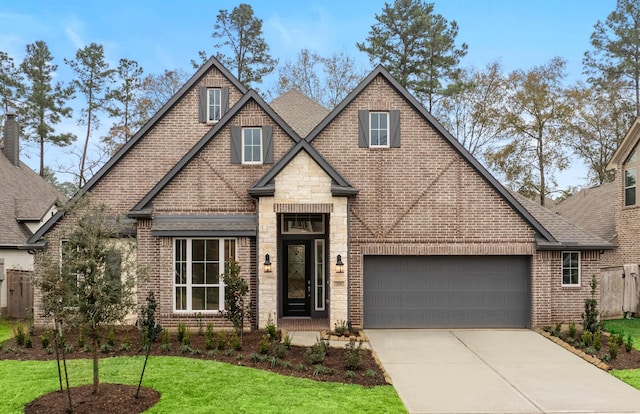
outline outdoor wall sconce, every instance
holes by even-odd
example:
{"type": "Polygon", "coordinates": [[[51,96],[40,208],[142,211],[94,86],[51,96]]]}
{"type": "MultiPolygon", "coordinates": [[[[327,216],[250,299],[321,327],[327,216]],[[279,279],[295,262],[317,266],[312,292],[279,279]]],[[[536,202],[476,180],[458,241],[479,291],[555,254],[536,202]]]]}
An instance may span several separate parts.
{"type": "Polygon", "coordinates": [[[344,263],[342,262],[342,258],[340,254],[337,255],[336,268],[336,272],[339,273],[344,273],[344,263]]]}
{"type": "Polygon", "coordinates": [[[271,266],[270,258],[269,254],[266,254],[265,257],[264,268],[264,272],[267,273],[271,273],[272,269],[272,264],[271,266]]]}

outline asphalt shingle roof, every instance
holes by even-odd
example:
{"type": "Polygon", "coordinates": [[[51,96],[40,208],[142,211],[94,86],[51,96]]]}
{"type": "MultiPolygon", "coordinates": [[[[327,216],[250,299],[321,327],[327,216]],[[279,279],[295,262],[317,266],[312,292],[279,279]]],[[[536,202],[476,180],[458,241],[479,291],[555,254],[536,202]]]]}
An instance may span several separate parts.
{"type": "Polygon", "coordinates": [[[328,115],[330,111],[315,101],[294,89],[292,89],[275,99],[270,104],[271,108],[283,118],[293,129],[300,137],[305,137],[328,115]]]}
{"type": "Polygon", "coordinates": [[[19,221],[40,221],[56,201],[62,201],[66,199],[54,187],[21,162],[19,167],[12,164],[0,149],[0,246],[13,247],[24,246],[31,235],[30,231],[19,221]]]}
{"type": "Polygon", "coordinates": [[[584,189],[556,205],[556,211],[568,220],[578,226],[606,240],[611,241],[615,238],[617,234],[615,222],[615,207],[614,203],[615,195],[615,187],[613,183],[608,183],[595,187],[584,189]]]}
{"type": "Polygon", "coordinates": [[[519,194],[511,190],[512,194],[520,203],[540,224],[545,227],[557,241],[557,243],[543,240],[538,240],[539,247],[543,249],[559,249],[563,248],[590,249],[612,249],[615,247],[608,241],[577,226],[562,216],[519,194]]]}

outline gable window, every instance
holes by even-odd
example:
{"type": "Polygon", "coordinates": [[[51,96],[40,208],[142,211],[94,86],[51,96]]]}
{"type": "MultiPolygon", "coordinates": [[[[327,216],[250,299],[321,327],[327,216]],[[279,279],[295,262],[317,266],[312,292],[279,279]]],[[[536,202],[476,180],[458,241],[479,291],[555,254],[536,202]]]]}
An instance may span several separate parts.
{"type": "Polygon", "coordinates": [[[224,272],[226,262],[235,258],[235,239],[187,239],[174,239],[174,267],[175,271],[174,286],[174,311],[219,311],[224,310],[224,283],[221,276],[224,272]]]}
{"type": "Polygon", "coordinates": [[[389,147],[388,138],[389,133],[388,128],[389,124],[388,119],[389,114],[386,112],[370,112],[370,147],[389,147]]]}
{"type": "Polygon", "coordinates": [[[208,95],[208,100],[207,109],[208,107],[207,116],[207,121],[218,121],[221,117],[221,90],[218,88],[207,89],[208,95]]]}
{"type": "Polygon", "coordinates": [[[626,168],[625,171],[625,206],[636,205],[636,168],[626,168]]]}
{"type": "Polygon", "coordinates": [[[243,128],[242,133],[242,149],[243,153],[242,158],[242,163],[247,164],[257,164],[262,163],[262,132],[261,128],[243,128]]]}
{"type": "Polygon", "coordinates": [[[229,87],[199,87],[199,122],[204,123],[214,123],[220,120],[228,110],[229,104],[229,87]]]}
{"type": "Polygon", "coordinates": [[[231,164],[272,164],[274,160],[273,135],[273,128],[270,124],[260,127],[251,127],[231,126],[230,130],[231,134],[231,164]]]}
{"type": "Polygon", "coordinates": [[[361,148],[400,148],[400,110],[378,111],[358,110],[358,146],[361,148]]]}
{"type": "Polygon", "coordinates": [[[562,252],[562,286],[580,286],[580,252],[562,252]]]}

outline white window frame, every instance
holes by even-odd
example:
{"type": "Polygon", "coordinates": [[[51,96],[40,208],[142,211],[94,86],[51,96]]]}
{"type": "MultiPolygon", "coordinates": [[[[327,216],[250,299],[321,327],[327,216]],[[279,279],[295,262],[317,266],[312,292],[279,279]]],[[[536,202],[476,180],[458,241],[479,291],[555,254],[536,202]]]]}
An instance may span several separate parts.
{"type": "Polygon", "coordinates": [[[174,272],[172,284],[172,292],[173,312],[178,313],[188,313],[199,312],[205,314],[217,314],[224,310],[225,286],[222,275],[224,274],[226,262],[225,253],[225,241],[234,241],[234,254],[232,259],[236,261],[238,241],[234,238],[199,237],[201,238],[174,237],[172,241],[173,245],[172,250],[173,255],[172,259],[174,272]],[[217,284],[192,284],[192,277],[193,264],[192,255],[192,244],[194,240],[218,241],[219,245],[219,250],[218,259],[220,276],[217,284]],[[192,289],[195,287],[219,287],[219,308],[210,310],[193,309],[193,304],[192,289]],[[178,240],[186,240],[186,274],[185,279],[186,283],[182,284],[176,283],[176,277],[175,273],[176,265],[176,246],[178,240]],[[186,288],[186,296],[187,302],[186,309],[177,309],[176,303],[177,297],[176,292],[178,287],[182,287],[186,288]]]}
{"type": "Polygon", "coordinates": [[[581,286],[581,255],[579,251],[561,251],[561,269],[562,267],[561,276],[561,283],[563,287],[577,287],[581,286]],[[576,268],[570,265],[567,269],[564,264],[564,259],[566,254],[571,255],[577,255],[577,264],[578,278],[577,283],[564,283],[564,277],[565,269],[572,270],[576,268]]]}
{"type": "Polygon", "coordinates": [[[389,112],[381,111],[373,111],[369,113],[369,148],[390,148],[390,124],[389,126],[390,119],[389,112]],[[373,119],[374,115],[386,115],[386,144],[381,145],[379,144],[373,144],[372,140],[373,138],[373,131],[383,131],[384,129],[376,127],[379,125],[375,125],[375,129],[374,126],[373,119]]]}
{"type": "MultiPolygon", "coordinates": [[[[263,164],[263,136],[261,127],[247,127],[242,129],[242,138],[241,142],[242,146],[242,164],[263,164]],[[249,131],[253,132],[258,131],[260,140],[259,141],[259,160],[255,160],[247,161],[245,152],[246,146],[245,138],[246,140],[245,132],[249,131]]],[[[251,146],[254,147],[254,145],[251,146]]]]}
{"type": "Polygon", "coordinates": [[[222,90],[219,88],[207,88],[207,122],[212,123],[216,123],[221,119],[222,115],[222,90]],[[215,103],[215,96],[213,104],[211,101],[212,94],[215,94],[217,91],[218,103],[215,103]],[[212,108],[215,112],[216,107],[218,110],[219,117],[215,118],[212,114],[212,108]]]}

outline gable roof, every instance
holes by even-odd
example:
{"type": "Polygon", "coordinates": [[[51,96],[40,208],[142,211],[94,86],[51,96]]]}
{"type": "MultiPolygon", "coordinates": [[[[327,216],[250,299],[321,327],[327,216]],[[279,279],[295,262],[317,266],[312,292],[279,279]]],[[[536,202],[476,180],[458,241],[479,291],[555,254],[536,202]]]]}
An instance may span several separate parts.
{"type": "Polygon", "coordinates": [[[270,196],[274,194],[275,188],[273,180],[295,157],[299,152],[304,150],[332,179],[332,187],[331,191],[334,196],[346,196],[357,195],[358,190],[353,187],[332,167],[308,141],[301,140],[293,147],[249,189],[249,194],[256,196],[270,196]]]}
{"type": "Polygon", "coordinates": [[[542,250],[602,250],[613,249],[616,247],[606,240],[579,227],[560,215],[521,195],[513,191],[512,194],[554,237],[555,241],[537,239],[537,247],[542,250]]]}
{"type": "Polygon", "coordinates": [[[0,152],[0,205],[0,247],[6,247],[17,248],[26,246],[31,233],[22,222],[29,221],[40,221],[56,202],[63,202],[67,199],[49,183],[33,171],[25,164],[21,162],[19,166],[14,165],[0,152]]]}
{"type": "MultiPolygon", "coordinates": [[[[247,88],[213,56],[208,61],[201,66],[196,72],[161,108],[142,128],[140,128],[132,138],[119,149],[117,153],[106,162],[103,166],[74,196],[70,202],[75,202],[94,187],[136,144],[151,130],[153,126],[157,123],[193,88],[210,69],[215,68],[221,72],[230,82],[244,94],[247,92],[247,88]]],[[[35,244],[56,224],[58,220],[64,216],[63,212],[59,211],[29,239],[29,244],[35,244]]]]}
{"type": "Polygon", "coordinates": [[[528,223],[547,240],[552,242],[556,241],[550,232],[526,209],[520,204],[516,198],[497,181],[479,161],[468,152],[466,148],[441,125],[426,108],[397,81],[382,65],[378,65],[368,76],[364,78],[356,88],[348,94],[346,98],[319,124],[315,127],[305,139],[310,143],[378,76],[382,76],[425,120],[431,124],[434,128],[460,155],[472,168],[476,170],[485,181],[528,223]]]}
{"type": "Polygon", "coordinates": [[[640,117],[637,117],[627,133],[612,156],[610,163],[606,166],[606,170],[612,170],[617,168],[623,164],[637,144],[640,139],[640,117]]]}
{"type": "Polygon", "coordinates": [[[296,89],[292,89],[273,100],[270,105],[301,137],[305,137],[329,114],[329,110],[314,100],[308,97],[296,89]]]}
{"type": "Polygon", "coordinates": [[[614,183],[607,183],[594,187],[584,189],[575,194],[556,205],[555,210],[565,218],[574,224],[610,242],[615,239],[617,234],[615,220],[615,204],[611,201],[615,199],[616,189],[614,183]]]}
{"type": "Polygon", "coordinates": [[[255,101],[259,107],[265,111],[295,142],[301,142],[302,140],[288,124],[274,111],[265,102],[254,90],[250,90],[219,120],[217,124],[202,137],[178,163],[136,204],[130,213],[134,216],[143,216],[148,215],[150,204],[154,197],[160,193],[173,179],[176,175],[186,167],[193,159],[217,134],[249,101],[255,101]]]}

